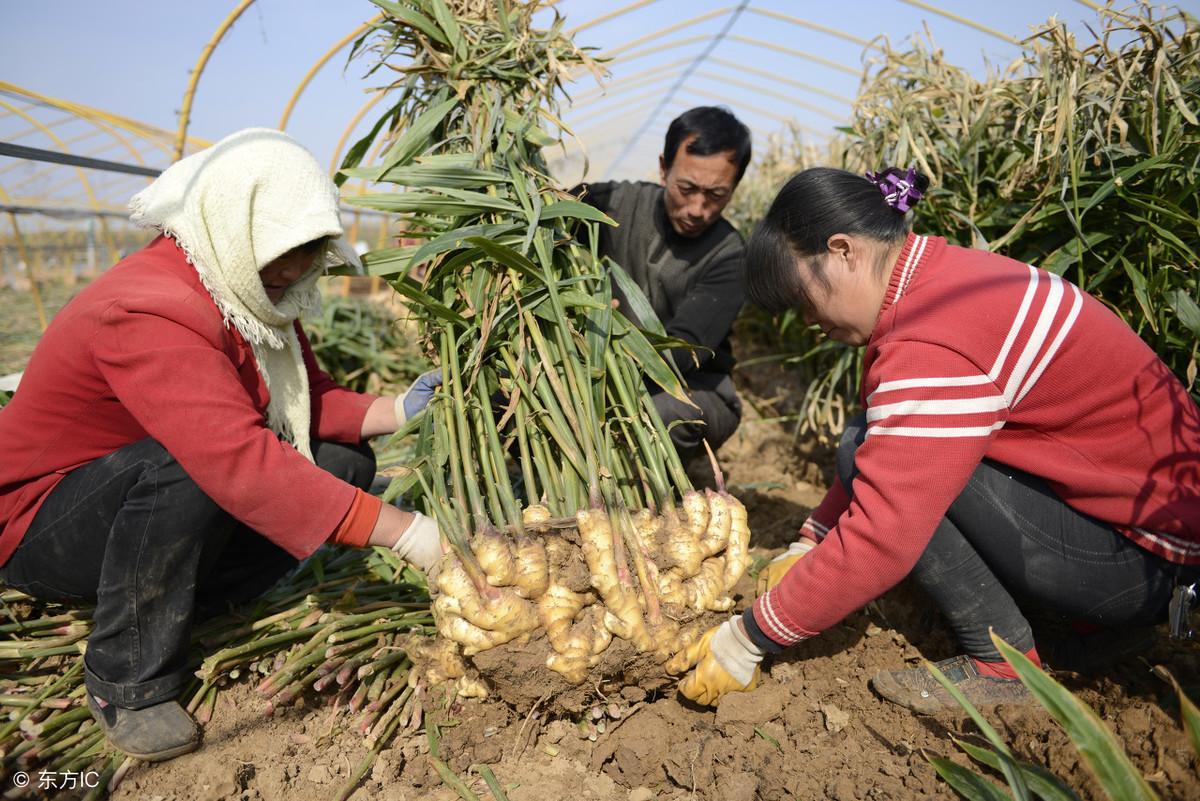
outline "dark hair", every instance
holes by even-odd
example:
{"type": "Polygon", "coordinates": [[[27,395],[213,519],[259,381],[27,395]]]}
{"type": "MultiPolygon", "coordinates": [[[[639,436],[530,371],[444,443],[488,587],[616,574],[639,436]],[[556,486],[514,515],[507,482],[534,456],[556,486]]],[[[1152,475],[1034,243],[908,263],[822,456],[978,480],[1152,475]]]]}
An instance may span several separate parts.
{"type": "Polygon", "coordinates": [[[686,149],[689,154],[705,156],[732,151],[737,169],[736,181],[740,181],[749,163],[751,156],[751,135],[749,129],[742,123],[725,107],[701,106],[686,111],[671,122],[666,134],[662,156],[664,165],[668,169],[672,166],[681,143],[694,136],[686,149]]]}
{"type": "MultiPolygon", "coordinates": [[[[820,260],[810,258],[827,252],[829,238],[838,233],[859,235],[889,244],[904,238],[910,229],[909,216],[890,205],[876,183],[860,175],[834,168],[810,168],[792,177],[777,194],[766,215],[756,227],[747,246],[745,259],[747,292],[752,302],[769,311],[776,312],[809,306],[811,302],[798,275],[795,264],[797,258],[807,259],[811,278],[827,289],[829,285],[820,260]]],[[[890,175],[904,178],[908,171],[893,167],[879,172],[880,180],[890,175]]],[[[928,178],[917,172],[914,186],[922,193],[929,187],[928,178]]]]}

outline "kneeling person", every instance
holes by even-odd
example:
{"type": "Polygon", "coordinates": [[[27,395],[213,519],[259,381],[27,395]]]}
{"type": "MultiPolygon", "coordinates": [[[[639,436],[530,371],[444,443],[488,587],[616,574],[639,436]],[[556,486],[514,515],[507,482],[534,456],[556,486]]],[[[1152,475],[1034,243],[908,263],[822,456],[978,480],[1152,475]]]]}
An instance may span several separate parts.
{"type": "MultiPolygon", "coordinates": [[[[699,107],[687,111],[670,124],[660,160],[661,184],[622,181],[587,184],[576,188],[575,194],[613,218],[619,226],[601,226],[599,250],[626,270],[645,295],[668,335],[701,347],[697,350],[677,349],[670,354],[682,374],[694,406],[678,400],[657,387],[651,387],[653,400],[664,422],[689,421],[670,427],[673,442],[685,459],[701,450],[702,439],[715,450],[733,434],[741,419],[741,405],[730,375],[734,364],[729,333],[744,301],[742,270],[745,243],[736,229],[721,216],[751,159],[750,131],[725,108],[699,107]]],[[[614,282],[613,290],[623,313],[640,325],[631,307],[614,282]]]]}

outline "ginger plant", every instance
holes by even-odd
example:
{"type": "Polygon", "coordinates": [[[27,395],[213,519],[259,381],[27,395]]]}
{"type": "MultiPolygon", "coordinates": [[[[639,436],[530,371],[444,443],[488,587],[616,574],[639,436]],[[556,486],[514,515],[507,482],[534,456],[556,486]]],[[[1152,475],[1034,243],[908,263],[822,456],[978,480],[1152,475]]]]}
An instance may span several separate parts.
{"type": "Polygon", "coordinates": [[[435,516],[451,548],[436,572],[434,611],[439,635],[460,648],[440,651],[438,676],[464,675],[465,667],[451,662],[516,640],[547,639],[546,666],[571,683],[581,683],[616,637],[660,663],[694,635],[701,613],[731,608],[730,590],[748,566],[746,512],[730,494],[694,491],[646,389],[647,380],[684,399],[681,378],[659,352],[686,344],[667,338],[637,287],[618,266],[603,263],[595,250],[596,227],[613,221],[562,191],[549,174],[541,151],[567,134],[556,113],[558,95],[570,71],[597,68],[562,30],[562,19],[544,4],[469,0],[372,1],[386,12],[386,20],[356,45],[356,53],[374,57],[376,73],[396,75],[388,88],[396,100],[347,157],[339,176],[392,184],[400,190],[347,196],[352,203],[403,215],[403,234],[420,242],[367,254],[366,264],[406,298],[429,352],[442,367],[445,383],[426,414],[400,435],[419,429],[419,467],[392,490],[419,488],[427,511],[435,516]],[[620,287],[648,329],[640,328],[611,303],[614,280],[620,287]],[[383,150],[377,166],[359,166],[374,143],[383,150]],[[533,23],[539,13],[554,17],[544,30],[533,23]]]}

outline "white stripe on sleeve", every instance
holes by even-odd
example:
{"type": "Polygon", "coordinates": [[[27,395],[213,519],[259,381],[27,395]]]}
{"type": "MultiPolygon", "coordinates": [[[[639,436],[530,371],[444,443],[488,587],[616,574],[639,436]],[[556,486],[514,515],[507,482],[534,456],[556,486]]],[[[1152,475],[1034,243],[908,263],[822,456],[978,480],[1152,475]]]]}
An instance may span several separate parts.
{"type": "Polygon", "coordinates": [[[976,398],[951,399],[939,400],[910,400],[881,405],[867,410],[867,419],[868,423],[886,419],[893,416],[922,415],[947,415],[970,414],[997,411],[1007,407],[1005,397],[998,395],[976,398]]]}

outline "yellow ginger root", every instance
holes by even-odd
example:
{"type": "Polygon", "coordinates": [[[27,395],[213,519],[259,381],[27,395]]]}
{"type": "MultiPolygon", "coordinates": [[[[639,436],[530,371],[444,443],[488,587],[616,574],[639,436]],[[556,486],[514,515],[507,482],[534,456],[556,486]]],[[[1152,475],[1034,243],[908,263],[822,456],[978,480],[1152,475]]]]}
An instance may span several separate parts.
{"type": "Polygon", "coordinates": [[[684,579],[677,569],[672,568],[664,571],[659,571],[657,583],[660,601],[683,606],[688,606],[688,596],[683,586],[684,579]]]}
{"type": "Polygon", "coordinates": [[[673,510],[668,510],[664,515],[664,525],[660,543],[660,551],[670,564],[673,564],[683,577],[693,577],[700,569],[704,556],[699,544],[699,537],[693,533],[690,525],[681,520],[673,510]]]}
{"type": "Polygon", "coordinates": [[[447,639],[427,638],[419,635],[404,638],[404,648],[416,667],[409,672],[408,682],[411,687],[423,678],[431,685],[438,685],[445,681],[466,675],[467,669],[454,642],[447,639]]]}
{"type": "Polygon", "coordinates": [[[731,521],[728,545],[725,552],[724,592],[730,591],[745,572],[751,561],[749,550],[750,531],[746,509],[738,499],[731,495],[724,493],[729,508],[731,521]]]}
{"type": "Polygon", "coordinates": [[[525,527],[535,530],[540,530],[545,527],[542,524],[551,519],[551,515],[550,511],[546,506],[539,504],[532,504],[522,509],[522,519],[525,527]]]}
{"type": "Polygon", "coordinates": [[[482,600],[461,563],[456,559],[443,560],[443,566],[437,577],[437,584],[441,593],[456,599],[461,609],[460,615],[474,625],[492,632],[504,632],[511,639],[533,630],[539,625],[536,611],[531,603],[521,598],[512,588],[496,589],[494,598],[482,600]]]}
{"type": "Polygon", "coordinates": [[[686,596],[687,604],[697,611],[727,611],[733,607],[734,603],[733,599],[724,595],[725,560],[722,556],[706,559],[699,573],[683,582],[682,588],[686,596]]]}
{"type": "Polygon", "coordinates": [[[707,527],[710,513],[709,504],[706,498],[698,492],[692,490],[684,494],[682,502],[685,525],[697,541],[703,536],[707,527]]]}
{"type": "Polygon", "coordinates": [[[648,555],[656,552],[660,549],[659,535],[663,527],[663,519],[656,516],[648,509],[640,509],[633,513],[632,518],[633,524],[640,540],[648,555]]]}
{"type": "Polygon", "coordinates": [[[473,676],[464,676],[457,679],[456,692],[457,698],[477,698],[484,699],[488,697],[489,693],[487,685],[481,678],[473,676]]]}
{"type": "Polygon", "coordinates": [[[448,641],[452,641],[461,645],[465,655],[471,655],[501,645],[518,636],[501,631],[489,631],[474,625],[462,617],[460,604],[454,597],[440,594],[433,604],[438,633],[448,641]]]}
{"type": "Polygon", "coordinates": [[[471,543],[471,548],[485,573],[489,584],[500,587],[514,585],[517,573],[517,564],[507,538],[500,532],[489,526],[475,535],[471,543]]]}
{"type": "Polygon", "coordinates": [[[732,496],[723,495],[706,489],[706,494],[709,507],[709,517],[707,526],[703,535],[700,539],[700,547],[703,554],[706,558],[722,552],[726,547],[729,541],[731,521],[731,514],[727,498],[732,496]]]}
{"type": "Polygon", "coordinates": [[[521,536],[515,544],[516,572],[513,582],[522,598],[533,600],[541,596],[546,590],[550,582],[546,549],[538,540],[528,536],[521,536]]]}
{"type": "Polygon", "coordinates": [[[616,561],[613,550],[611,523],[607,514],[601,510],[581,510],[577,515],[577,524],[585,559],[591,572],[591,580],[608,610],[605,616],[605,625],[615,634],[634,643],[639,650],[646,651],[653,649],[653,643],[642,617],[638,594],[631,588],[621,586],[618,578],[616,561]]]}
{"type": "Polygon", "coordinates": [[[579,684],[587,678],[589,669],[599,662],[598,654],[604,650],[611,641],[612,635],[603,625],[603,614],[599,605],[592,605],[584,609],[579,620],[575,622],[568,638],[569,649],[564,652],[554,652],[546,660],[546,667],[559,673],[568,683],[579,684]]]}
{"type": "MultiPolygon", "coordinates": [[[[538,600],[539,615],[551,646],[559,653],[566,654],[572,651],[575,644],[571,642],[570,634],[575,618],[589,602],[588,595],[573,592],[560,584],[552,583],[538,600]]],[[[577,650],[590,654],[591,641],[577,650]]]]}

